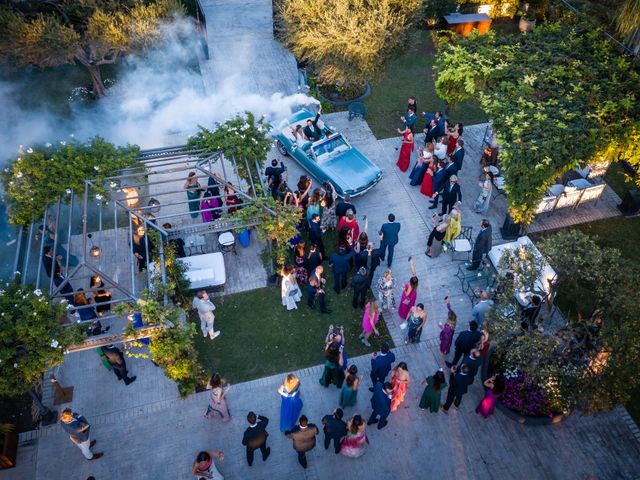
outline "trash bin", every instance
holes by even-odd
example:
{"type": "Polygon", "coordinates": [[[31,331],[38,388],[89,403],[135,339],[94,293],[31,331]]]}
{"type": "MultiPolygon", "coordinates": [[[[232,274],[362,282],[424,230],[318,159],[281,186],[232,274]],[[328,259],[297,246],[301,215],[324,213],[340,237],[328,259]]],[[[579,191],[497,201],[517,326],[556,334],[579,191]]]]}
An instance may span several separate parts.
{"type": "Polygon", "coordinates": [[[242,247],[245,248],[249,247],[250,243],[250,229],[246,229],[244,230],[238,234],[238,240],[242,247]]]}

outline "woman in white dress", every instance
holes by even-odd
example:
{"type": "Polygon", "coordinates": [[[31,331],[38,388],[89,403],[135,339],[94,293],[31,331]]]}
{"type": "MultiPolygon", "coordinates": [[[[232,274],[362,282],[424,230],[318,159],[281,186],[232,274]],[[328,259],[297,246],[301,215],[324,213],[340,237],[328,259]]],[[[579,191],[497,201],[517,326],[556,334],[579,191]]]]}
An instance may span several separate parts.
{"type": "Polygon", "coordinates": [[[492,172],[487,172],[484,181],[479,182],[480,188],[481,186],[481,191],[474,205],[474,212],[480,214],[484,215],[487,213],[491,199],[491,195],[493,186],[493,178],[494,176],[492,172]]]}
{"type": "Polygon", "coordinates": [[[438,159],[443,161],[446,159],[447,155],[447,148],[448,144],[446,136],[443,136],[440,141],[435,144],[435,147],[434,154],[438,159]]]}
{"type": "Polygon", "coordinates": [[[300,289],[293,273],[295,269],[291,266],[284,266],[281,272],[282,279],[281,284],[282,305],[286,307],[288,310],[297,309],[297,304],[302,298],[300,289]]]}

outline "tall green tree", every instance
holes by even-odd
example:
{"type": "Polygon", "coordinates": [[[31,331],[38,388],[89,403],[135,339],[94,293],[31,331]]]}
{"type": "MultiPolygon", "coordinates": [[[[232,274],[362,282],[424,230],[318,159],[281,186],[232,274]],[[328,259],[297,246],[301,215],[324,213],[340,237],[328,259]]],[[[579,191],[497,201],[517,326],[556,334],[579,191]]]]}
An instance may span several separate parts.
{"type": "Polygon", "coordinates": [[[379,72],[385,61],[404,40],[406,30],[418,12],[421,5],[420,0],[282,0],[278,16],[282,29],[284,41],[298,58],[306,58],[316,67],[320,81],[330,83],[342,82],[347,84],[368,79],[379,72]]]}
{"type": "Polygon", "coordinates": [[[632,139],[640,116],[640,75],[638,66],[616,49],[616,45],[605,38],[601,32],[588,25],[579,24],[572,26],[548,23],[525,35],[496,36],[492,34],[458,39],[441,46],[436,59],[436,86],[439,96],[452,103],[468,98],[477,98],[496,128],[501,146],[500,158],[504,173],[510,213],[516,221],[527,223],[532,221],[537,206],[547,187],[569,170],[592,161],[615,160],[625,151],[631,152],[632,139]]]}
{"type": "Polygon", "coordinates": [[[185,12],[179,0],[160,0],[149,2],[127,0],[120,2],[112,0],[66,0],[58,2],[16,2],[0,9],[0,60],[21,65],[31,64],[43,68],[76,63],[83,65],[91,76],[94,95],[101,98],[106,92],[100,69],[102,65],[115,63],[120,56],[143,49],[161,36],[160,25],[165,18],[185,12]]]}

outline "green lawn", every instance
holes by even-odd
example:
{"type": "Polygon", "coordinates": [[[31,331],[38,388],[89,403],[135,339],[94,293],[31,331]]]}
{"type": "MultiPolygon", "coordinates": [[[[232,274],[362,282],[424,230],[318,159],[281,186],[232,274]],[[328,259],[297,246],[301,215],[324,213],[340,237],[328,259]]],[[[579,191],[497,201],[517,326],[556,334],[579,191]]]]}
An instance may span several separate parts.
{"type": "MultiPolygon", "coordinates": [[[[398,118],[406,112],[407,100],[410,96],[416,96],[420,117],[421,111],[432,112],[443,109],[443,101],[436,96],[432,68],[435,62],[435,51],[429,31],[416,30],[411,33],[410,40],[405,53],[393,59],[387,64],[385,72],[377,79],[372,82],[372,94],[365,102],[368,108],[367,122],[377,138],[386,138],[398,135],[395,129],[402,125],[398,118]]],[[[454,121],[469,125],[486,122],[488,118],[476,101],[464,101],[455,107],[447,109],[447,115],[454,121]]],[[[418,127],[423,128],[423,121],[419,118],[418,127]]]]}

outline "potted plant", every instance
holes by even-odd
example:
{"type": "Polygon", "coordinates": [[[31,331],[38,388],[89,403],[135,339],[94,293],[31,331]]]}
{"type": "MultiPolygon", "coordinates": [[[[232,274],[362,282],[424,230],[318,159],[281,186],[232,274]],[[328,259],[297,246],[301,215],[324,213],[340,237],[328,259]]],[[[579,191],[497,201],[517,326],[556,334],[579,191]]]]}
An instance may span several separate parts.
{"type": "Polygon", "coordinates": [[[0,469],[6,469],[15,467],[16,463],[18,440],[18,434],[15,430],[15,426],[12,424],[0,424],[0,469]]]}

